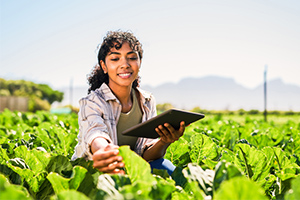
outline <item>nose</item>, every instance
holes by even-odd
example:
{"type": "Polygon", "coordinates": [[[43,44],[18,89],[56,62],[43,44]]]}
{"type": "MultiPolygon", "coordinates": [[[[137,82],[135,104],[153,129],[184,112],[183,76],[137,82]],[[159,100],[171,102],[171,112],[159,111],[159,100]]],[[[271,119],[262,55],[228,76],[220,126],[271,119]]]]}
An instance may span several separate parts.
{"type": "Polygon", "coordinates": [[[124,59],[121,59],[121,63],[120,64],[121,68],[129,68],[130,66],[128,61],[125,57],[124,59]]]}

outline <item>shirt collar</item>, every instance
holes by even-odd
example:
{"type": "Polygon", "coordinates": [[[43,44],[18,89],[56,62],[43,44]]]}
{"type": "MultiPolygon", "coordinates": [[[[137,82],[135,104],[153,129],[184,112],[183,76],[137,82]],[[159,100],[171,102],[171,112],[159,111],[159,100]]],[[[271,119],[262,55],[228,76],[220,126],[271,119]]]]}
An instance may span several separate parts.
{"type": "MultiPolygon", "coordinates": [[[[113,93],[109,87],[106,83],[104,83],[95,91],[102,94],[105,100],[106,101],[113,100],[117,100],[116,96],[113,93]]],[[[150,100],[151,98],[151,93],[150,93],[139,88],[137,88],[137,89],[141,95],[142,99],[142,102],[145,103],[145,101],[150,100]]]]}
{"type": "Polygon", "coordinates": [[[137,89],[143,98],[143,102],[146,100],[150,100],[151,98],[152,93],[151,95],[151,93],[143,90],[139,88],[137,88],[137,89]]]}
{"type": "Polygon", "coordinates": [[[103,95],[103,96],[105,100],[106,101],[113,100],[117,100],[116,96],[113,93],[106,83],[104,83],[95,91],[97,92],[103,95]]]}

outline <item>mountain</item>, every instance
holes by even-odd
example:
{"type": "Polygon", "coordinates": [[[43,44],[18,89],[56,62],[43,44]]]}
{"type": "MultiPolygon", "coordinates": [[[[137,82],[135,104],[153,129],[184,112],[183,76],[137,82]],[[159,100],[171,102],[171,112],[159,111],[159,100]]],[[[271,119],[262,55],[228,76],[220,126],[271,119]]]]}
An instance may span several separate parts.
{"type": "MultiPolygon", "coordinates": [[[[195,107],[199,107],[203,109],[214,110],[236,110],[241,109],[249,110],[253,109],[262,110],[264,109],[264,86],[260,85],[253,89],[246,88],[236,83],[234,79],[214,76],[206,76],[208,77],[196,78],[187,78],[183,79],[177,83],[167,83],[154,87],[148,86],[150,85],[141,86],[142,89],[149,91],[155,96],[157,104],[169,103],[178,108],[187,109],[191,109],[195,107]]],[[[300,111],[300,87],[293,85],[286,84],[280,79],[275,79],[267,82],[267,110],[287,110],[300,111]]],[[[84,87],[78,87],[73,89],[72,102],[73,106],[78,106],[78,101],[81,97],[86,96],[88,86],[84,87]]],[[[70,104],[70,88],[63,88],[59,91],[65,92],[65,97],[62,104],[70,104]]]]}
{"type": "MultiPolygon", "coordinates": [[[[170,103],[176,107],[186,109],[191,109],[198,106],[203,109],[214,110],[236,110],[241,109],[249,110],[253,109],[264,110],[264,88],[262,84],[253,89],[246,88],[236,83],[233,78],[228,78],[212,76],[207,77],[199,78],[187,78],[183,79],[177,83],[168,83],[155,87],[147,86],[143,86],[143,89],[152,92],[155,97],[158,104],[163,103],[170,103]]],[[[289,110],[300,111],[300,87],[283,83],[280,79],[267,81],[267,110],[289,110]]]]}

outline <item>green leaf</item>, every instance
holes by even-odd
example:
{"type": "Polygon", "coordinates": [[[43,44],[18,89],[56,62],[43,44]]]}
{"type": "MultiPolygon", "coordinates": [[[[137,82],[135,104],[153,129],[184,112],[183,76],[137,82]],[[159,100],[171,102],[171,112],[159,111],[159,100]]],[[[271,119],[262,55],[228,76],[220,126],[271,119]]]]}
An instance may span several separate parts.
{"type": "Polygon", "coordinates": [[[151,168],[148,162],[147,162],[142,158],[130,149],[129,146],[121,146],[119,149],[119,155],[123,157],[123,161],[125,164],[125,169],[132,183],[136,182],[137,180],[147,182],[152,184],[155,180],[151,173],[151,168]]]}
{"type": "Polygon", "coordinates": [[[235,157],[234,151],[233,153],[231,150],[230,150],[226,148],[222,148],[221,153],[221,155],[220,160],[223,161],[228,162],[232,162],[233,164],[235,157]]]}
{"type": "Polygon", "coordinates": [[[101,190],[99,193],[98,191],[98,196],[99,198],[99,194],[103,199],[103,197],[107,196],[111,199],[123,199],[123,198],[121,194],[116,188],[116,184],[110,175],[106,174],[103,174],[98,177],[97,189],[101,190]],[[102,190],[104,192],[101,192],[102,190]]]}
{"type": "Polygon", "coordinates": [[[188,182],[192,182],[194,181],[198,182],[199,187],[204,191],[207,196],[210,195],[210,196],[212,195],[212,191],[214,175],[215,172],[212,170],[208,169],[204,170],[199,166],[195,164],[190,163],[187,168],[183,170],[183,175],[187,178],[188,182]]]}
{"type": "MultiPolygon", "coordinates": [[[[52,140],[50,136],[49,134],[48,136],[48,132],[47,129],[46,129],[40,125],[39,127],[35,127],[36,136],[37,136],[36,140],[39,141],[37,140],[41,141],[41,146],[45,148],[48,151],[46,152],[51,152],[55,146],[55,140],[52,140]]],[[[46,123],[49,125],[48,127],[50,130],[50,124],[46,123]]]]}
{"type": "Polygon", "coordinates": [[[156,176],[157,184],[155,184],[152,186],[152,190],[150,195],[151,199],[168,199],[171,197],[172,193],[172,192],[176,190],[175,183],[173,180],[166,178],[168,179],[161,178],[160,176],[156,176]]]}
{"type": "Polygon", "coordinates": [[[4,164],[0,164],[0,172],[6,176],[7,176],[9,180],[11,183],[21,185],[23,181],[20,175],[11,169],[11,168],[4,164]]]}
{"type": "Polygon", "coordinates": [[[185,166],[191,161],[189,154],[190,150],[189,148],[189,144],[185,139],[181,137],[179,140],[171,144],[168,148],[165,155],[165,159],[167,159],[169,160],[176,166],[184,167],[185,166]]]}
{"type": "Polygon", "coordinates": [[[207,159],[207,158],[211,160],[215,159],[219,156],[218,155],[217,145],[212,141],[212,139],[205,135],[200,134],[196,134],[191,137],[190,149],[191,147],[190,155],[191,161],[200,165],[203,160],[207,159]]]}
{"type": "Polygon", "coordinates": [[[40,172],[45,171],[45,169],[47,165],[50,160],[50,156],[49,154],[42,151],[35,150],[29,150],[24,146],[20,146],[15,149],[15,157],[24,159],[26,163],[29,167],[32,170],[37,173],[40,172]]]}
{"type": "Polygon", "coordinates": [[[292,200],[298,200],[300,196],[300,187],[299,189],[300,181],[300,175],[299,175],[291,181],[291,189],[287,191],[287,193],[285,195],[285,199],[292,200]]]}
{"type": "Polygon", "coordinates": [[[75,166],[73,169],[72,174],[70,178],[67,178],[63,177],[57,173],[51,172],[48,174],[47,178],[50,182],[56,194],[64,190],[74,189],[77,190],[84,179],[87,172],[88,171],[84,168],[79,166],[75,166]]]}
{"type": "Polygon", "coordinates": [[[81,183],[84,179],[87,172],[88,171],[84,168],[79,166],[75,166],[74,168],[73,166],[73,172],[70,178],[69,184],[69,188],[72,189],[76,189],[74,190],[78,189],[81,183]]]}
{"type": "Polygon", "coordinates": [[[215,174],[213,182],[213,190],[216,191],[224,181],[229,180],[234,177],[241,176],[242,176],[242,174],[236,166],[231,163],[222,161],[218,163],[215,170],[215,174]]]}
{"type": "Polygon", "coordinates": [[[254,182],[250,180],[243,176],[239,176],[231,179],[222,183],[220,187],[216,192],[213,199],[220,200],[218,199],[227,200],[231,200],[235,199],[242,200],[257,199],[261,200],[265,200],[269,199],[265,196],[263,189],[254,182]]]}
{"type": "Polygon", "coordinates": [[[77,158],[76,160],[72,161],[72,160],[70,161],[72,165],[73,166],[77,166],[75,165],[81,166],[88,170],[88,173],[93,174],[97,172],[99,172],[98,169],[93,167],[93,161],[91,160],[85,160],[87,159],[83,157],[81,158],[77,158]]]}
{"type": "Polygon", "coordinates": [[[130,185],[131,183],[130,179],[129,179],[128,175],[127,175],[114,174],[110,175],[113,180],[114,180],[115,184],[115,188],[118,190],[124,186],[126,185],[130,185]]]}
{"type": "Polygon", "coordinates": [[[234,164],[235,163],[239,169],[243,172],[250,178],[255,181],[260,180],[265,178],[266,174],[268,174],[270,170],[271,166],[270,165],[270,161],[266,156],[263,151],[255,149],[254,147],[250,147],[249,145],[245,144],[237,144],[235,148],[237,149],[235,151],[237,154],[234,164]]]}
{"type": "Polygon", "coordinates": [[[0,198],[1,200],[10,199],[19,199],[17,200],[26,199],[32,199],[29,195],[28,191],[23,187],[18,185],[16,185],[9,183],[9,182],[4,175],[0,174],[0,198]]]}
{"type": "Polygon", "coordinates": [[[72,172],[73,167],[71,163],[67,157],[60,155],[56,156],[52,156],[46,168],[46,170],[48,173],[53,172],[55,172],[62,176],[66,177],[70,177],[72,172]]]}
{"type": "Polygon", "coordinates": [[[18,167],[22,169],[30,169],[29,167],[22,158],[12,158],[14,159],[10,159],[8,162],[12,164],[13,166],[18,167]]]}
{"type": "MultiPolygon", "coordinates": [[[[199,185],[197,181],[189,181],[184,188],[184,189],[189,196],[193,198],[190,199],[204,200],[205,194],[199,187],[199,185]]],[[[209,199],[212,197],[207,198],[209,199]]]]}
{"type": "Polygon", "coordinates": [[[1,148],[1,145],[0,147],[0,164],[6,163],[6,161],[8,161],[10,159],[7,154],[5,149],[1,148]]]}
{"type": "Polygon", "coordinates": [[[277,147],[274,147],[273,150],[274,150],[275,160],[275,165],[274,163],[275,170],[275,174],[283,181],[296,176],[298,170],[299,171],[300,171],[300,167],[295,163],[291,161],[288,157],[287,153],[285,152],[281,149],[277,147]]]}
{"type": "Polygon", "coordinates": [[[174,171],[171,175],[172,179],[174,180],[176,185],[183,187],[185,186],[187,182],[187,178],[184,176],[182,171],[184,170],[180,167],[176,167],[174,171]]]}
{"type": "Polygon", "coordinates": [[[36,172],[29,169],[21,169],[20,167],[16,167],[9,163],[7,163],[7,166],[10,168],[22,178],[22,180],[25,180],[28,184],[30,190],[34,193],[38,192],[39,191],[39,187],[43,182],[45,179],[45,173],[36,172]]]}
{"type": "MultiPolygon", "coordinates": [[[[195,199],[195,198],[191,196],[184,190],[182,190],[184,189],[180,187],[176,187],[176,189],[172,194],[171,199],[174,200],[180,200],[184,199],[191,200],[195,199]]],[[[200,199],[203,199],[201,193],[200,195],[200,199]]],[[[195,196],[194,194],[193,196],[195,196]]]]}
{"type": "Polygon", "coordinates": [[[77,190],[83,193],[93,199],[97,198],[95,196],[97,191],[96,187],[98,182],[98,178],[100,174],[99,170],[98,172],[92,174],[88,172],[85,174],[85,178],[82,181],[78,189],[77,190]]]}
{"type": "Polygon", "coordinates": [[[62,191],[70,189],[69,188],[69,179],[67,178],[65,178],[61,176],[57,173],[53,172],[50,172],[47,177],[47,178],[50,182],[51,183],[53,188],[56,194],[57,193],[58,193],[62,191]]]}
{"type": "Polygon", "coordinates": [[[59,193],[52,197],[51,196],[51,200],[76,200],[74,199],[81,200],[87,200],[91,199],[89,198],[85,195],[82,193],[75,190],[66,190],[59,192],[59,193]]]}

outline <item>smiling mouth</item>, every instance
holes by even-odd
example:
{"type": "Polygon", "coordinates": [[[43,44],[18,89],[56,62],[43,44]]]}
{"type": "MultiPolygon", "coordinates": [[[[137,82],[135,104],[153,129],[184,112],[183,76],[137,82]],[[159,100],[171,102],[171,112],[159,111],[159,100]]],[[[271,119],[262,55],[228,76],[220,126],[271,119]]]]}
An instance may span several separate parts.
{"type": "Polygon", "coordinates": [[[129,78],[130,77],[132,73],[121,73],[117,75],[120,76],[122,78],[129,78]]]}

